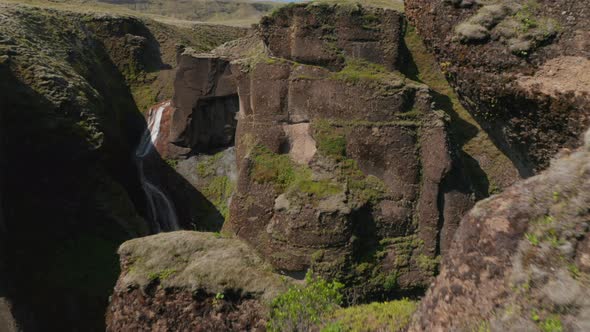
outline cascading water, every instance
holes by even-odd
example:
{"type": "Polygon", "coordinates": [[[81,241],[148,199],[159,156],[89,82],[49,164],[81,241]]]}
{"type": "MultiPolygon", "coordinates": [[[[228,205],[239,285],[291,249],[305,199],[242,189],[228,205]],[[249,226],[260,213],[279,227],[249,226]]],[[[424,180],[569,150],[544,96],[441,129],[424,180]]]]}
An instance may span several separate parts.
{"type": "Polygon", "coordinates": [[[144,167],[144,160],[154,151],[160,128],[163,112],[171,103],[167,102],[155,109],[150,109],[148,116],[148,125],[135,152],[136,162],[138,169],[141,183],[146,195],[154,230],[157,233],[164,231],[172,231],[180,228],[173,204],[167,196],[153,183],[149,181],[145,174],[144,167]]]}

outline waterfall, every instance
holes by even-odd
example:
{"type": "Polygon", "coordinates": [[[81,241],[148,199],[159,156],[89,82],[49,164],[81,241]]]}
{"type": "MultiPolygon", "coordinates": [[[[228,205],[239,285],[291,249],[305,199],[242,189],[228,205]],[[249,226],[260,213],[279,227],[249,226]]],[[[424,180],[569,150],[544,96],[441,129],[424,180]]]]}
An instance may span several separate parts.
{"type": "Polygon", "coordinates": [[[173,204],[167,196],[153,183],[146,177],[144,169],[144,160],[155,149],[155,145],[159,134],[163,111],[171,104],[167,102],[154,109],[150,109],[148,116],[148,124],[140,142],[137,147],[135,153],[137,165],[141,183],[146,195],[150,214],[155,232],[158,233],[164,231],[171,231],[180,229],[178,221],[173,204]]]}

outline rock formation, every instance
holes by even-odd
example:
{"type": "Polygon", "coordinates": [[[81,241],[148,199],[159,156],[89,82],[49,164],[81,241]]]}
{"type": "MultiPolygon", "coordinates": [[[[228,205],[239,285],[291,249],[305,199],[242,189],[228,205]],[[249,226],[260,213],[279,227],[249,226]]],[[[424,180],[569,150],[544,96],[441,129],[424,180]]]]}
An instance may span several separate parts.
{"type": "Polygon", "coordinates": [[[165,233],[126,242],[119,248],[122,274],[116,286],[106,315],[108,331],[148,330],[153,331],[235,331],[264,330],[268,305],[268,301],[286,289],[288,283],[287,279],[271,272],[271,268],[246,244],[237,239],[231,239],[210,233],[182,232],[165,233]]]}
{"type": "Polygon", "coordinates": [[[519,168],[521,175],[528,176],[548,166],[549,160],[562,147],[572,148],[579,145],[581,134],[589,124],[590,86],[588,75],[590,42],[588,14],[588,6],[586,2],[536,0],[532,1],[499,1],[488,4],[481,4],[477,1],[405,0],[406,14],[428,46],[436,55],[449,80],[465,104],[495,141],[519,168]]]}
{"type": "Polygon", "coordinates": [[[501,194],[478,203],[466,216],[461,223],[450,251],[443,261],[440,274],[422,302],[411,329],[417,331],[477,330],[480,326],[495,331],[549,330],[584,331],[590,329],[588,275],[590,271],[588,238],[589,234],[590,178],[590,132],[587,132],[585,145],[576,151],[563,154],[545,171],[506,190],[501,194]]]}
{"type": "Polygon", "coordinates": [[[410,80],[394,70],[402,63],[402,16],[395,11],[348,5],[311,4],[288,6],[262,21],[256,35],[226,45],[209,54],[200,54],[187,49],[180,54],[173,103],[175,109],[170,130],[172,155],[216,152],[236,138],[237,182],[224,230],[235,234],[257,249],[276,268],[298,276],[313,265],[314,270],[347,283],[351,302],[398,292],[421,290],[428,285],[436,270],[438,256],[447,249],[460,217],[471,204],[468,185],[462,175],[447,134],[447,120],[444,114],[431,108],[432,99],[427,86],[410,80]],[[277,38],[288,31],[290,41],[277,38]],[[236,123],[232,117],[239,110],[236,123]]]}

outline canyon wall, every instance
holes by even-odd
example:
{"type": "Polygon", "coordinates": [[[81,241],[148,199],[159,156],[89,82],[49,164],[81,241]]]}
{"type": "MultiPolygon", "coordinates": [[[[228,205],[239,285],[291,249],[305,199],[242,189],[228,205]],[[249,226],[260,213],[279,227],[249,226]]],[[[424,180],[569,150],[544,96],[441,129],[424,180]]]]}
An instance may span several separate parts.
{"type": "Polygon", "coordinates": [[[590,123],[588,103],[590,94],[588,71],[590,67],[588,5],[583,1],[499,1],[493,4],[482,5],[475,1],[407,0],[405,4],[407,17],[415,26],[428,47],[437,57],[448,79],[459,95],[463,103],[504,152],[508,155],[518,168],[522,176],[530,176],[535,172],[548,166],[550,160],[560,148],[572,148],[579,145],[581,134],[590,123]]]}
{"type": "Polygon", "coordinates": [[[590,132],[587,132],[584,146],[574,151],[562,154],[542,173],[507,189],[503,193],[478,203],[463,219],[451,248],[443,261],[440,275],[421,303],[420,308],[415,316],[411,331],[479,330],[507,331],[544,330],[584,331],[590,327],[588,294],[589,252],[589,222],[590,190],[590,132]]]}
{"type": "MultiPolygon", "coordinates": [[[[0,126],[1,142],[0,187],[3,222],[0,260],[3,264],[0,297],[10,299],[12,311],[20,328],[28,331],[45,330],[104,330],[104,309],[119,272],[115,248],[125,240],[151,233],[144,193],[140,186],[133,152],[146,126],[138,105],[165,95],[165,91],[153,91],[159,82],[164,82],[176,60],[159,46],[191,41],[188,33],[154,22],[145,22],[133,17],[74,12],[15,4],[0,4],[0,126]]],[[[161,171],[179,183],[185,181],[168,167],[161,171]]],[[[2,306],[2,319],[6,318],[4,300],[2,306]]],[[[159,165],[166,165],[165,161],[158,157],[159,165]]],[[[219,35],[220,42],[228,40],[219,35]]]]}

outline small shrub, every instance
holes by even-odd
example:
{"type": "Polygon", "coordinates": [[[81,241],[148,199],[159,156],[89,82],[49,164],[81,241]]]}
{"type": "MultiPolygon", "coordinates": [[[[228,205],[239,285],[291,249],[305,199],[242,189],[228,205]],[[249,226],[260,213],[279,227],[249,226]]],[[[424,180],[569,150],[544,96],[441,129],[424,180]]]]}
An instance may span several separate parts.
{"type": "Polygon", "coordinates": [[[534,246],[538,246],[540,243],[540,241],[538,237],[534,234],[530,233],[526,233],[525,236],[528,241],[534,246]]]}
{"type": "Polygon", "coordinates": [[[383,286],[386,291],[391,291],[396,289],[398,285],[398,276],[397,272],[392,272],[394,273],[389,274],[385,279],[383,286]]]}
{"type": "Polygon", "coordinates": [[[320,277],[314,278],[310,272],[308,272],[305,279],[306,283],[305,286],[293,286],[286,292],[278,297],[272,302],[270,318],[267,327],[269,331],[283,331],[287,332],[296,331],[308,331],[322,322],[323,317],[331,313],[338,308],[342,300],[342,296],[339,291],[344,287],[340,282],[329,282],[320,277]]]}
{"type": "Polygon", "coordinates": [[[539,324],[539,328],[540,328],[542,332],[562,332],[563,330],[563,326],[561,321],[558,316],[554,315],[544,320],[540,323],[539,324]]]}

